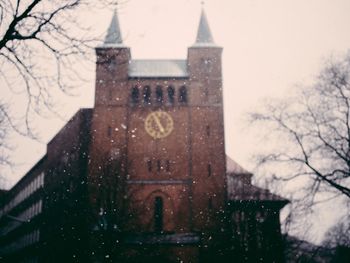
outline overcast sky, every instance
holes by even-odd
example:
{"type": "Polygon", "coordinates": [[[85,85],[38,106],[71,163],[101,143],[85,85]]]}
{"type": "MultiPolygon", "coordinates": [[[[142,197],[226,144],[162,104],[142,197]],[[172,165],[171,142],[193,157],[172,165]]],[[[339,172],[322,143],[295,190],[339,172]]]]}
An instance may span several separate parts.
{"type": "MultiPolygon", "coordinates": [[[[228,154],[248,168],[252,168],[249,158],[252,146],[251,140],[253,135],[248,133],[244,130],[244,112],[254,110],[263,97],[285,96],[297,83],[308,83],[316,75],[324,61],[329,57],[346,53],[350,43],[350,34],[348,28],[350,21],[350,1],[344,0],[206,0],[205,8],[213,36],[216,43],[224,48],[223,55],[223,68],[226,138],[226,150],[228,154]]],[[[200,14],[200,0],[182,0],[178,1],[166,0],[131,0],[120,11],[119,17],[125,41],[131,48],[132,56],[136,58],[185,58],[188,46],[194,42],[200,14]]],[[[106,27],[109,21],[102,20],[101,27],[106,27]]]]}
{"type": "MultiPolygon", "coordinates": [[[[263,98],[286,96],[295,85],[301,83],[309,83],[319,70],[327,58],[345,54],[350,46],[350,35],[349,31],[350,19],[350,0],[206,0],[204,6],[215,42],[223,48],[223,68],[225,115],[226,153],[249,170],[255,166],[250,157],[259,147],[259,142],[255,140],[257,134],[245,129],[244,112],[255,110],[263,98]]],[[[194,44],[201,8],[200,0],[130,0],[119,9],[119,18],[125,44],[131,46],[132,58],[186,58],[188,46],[194,44]]],[[[8,187],[17,181],[44,153],[46,146],[26,141],[19,141],[16,153],[16,161],[21,164],[5,182],[8,187]]],[[[101,33],[106,32],[113,10],[97,11],[93,16],[87,15],[86,23],[90,23],[101,33]]],[[[92,106],[94,86],[93,80],[83,87],[83,95],[75,101],[68,116],[74,112],[79,105],[92,106]]],[[[47,120],[40,124],[39,128],[43,133],[45,140],[49,140],[64,123],[54,120],[47,120]]],[[[91,68],[91,76],[95,73],[91,68]]]]}

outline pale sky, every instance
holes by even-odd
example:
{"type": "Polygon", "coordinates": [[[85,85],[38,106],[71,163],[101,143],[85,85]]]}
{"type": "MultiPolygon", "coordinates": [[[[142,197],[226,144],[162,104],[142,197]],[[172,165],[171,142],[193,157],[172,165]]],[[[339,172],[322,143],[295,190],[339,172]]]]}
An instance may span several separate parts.
{"type": "MultiPolygon", "coordinates": [[[[330,57],[345,54],[350,46],[350,35],[349,31],[350,19],[350,0],[206,0],[204,7],[215,42],[223,48],[223,74],[226,145],[226,153],[249,170],[253,170],[254,164],[250,158],[259,148],[256,131],[249,131],[245,126],[244,113],[255,110],[263,98],[286,96],[296,84],[310,82],[320,69],[325,60],[330,57]]],[[[130,0],[119,10],[119,19],[125,44],[131,47],[132,58],[186,58],[187,48],[194,43],[201,9],[200,0],[130,0]]],[[[46,146],[23,140],[18,140],[15,159],[21,165],[10,174],[4,184],[11,186],[44,154],[46,146]]],[[[85,21],[95,27],[98,32],[106,32],[113,10],[97,11],[92,17],[91,13],[85,21]]],[[[83,89],[82,96],[77,99],[64,99],[70,102],[71,110],[69,115],[73,114],[79,105],[92,106],[94,87],[93,79],[83,89]]],[[[48,141],[64,123],[56,120],[45,120],[38,127],[48,141]]],[[[90,76],[94,76],[94,69],[91,68],[90,76]]],[[[329,221],[334,217],[330,216],[329,221]]]]}

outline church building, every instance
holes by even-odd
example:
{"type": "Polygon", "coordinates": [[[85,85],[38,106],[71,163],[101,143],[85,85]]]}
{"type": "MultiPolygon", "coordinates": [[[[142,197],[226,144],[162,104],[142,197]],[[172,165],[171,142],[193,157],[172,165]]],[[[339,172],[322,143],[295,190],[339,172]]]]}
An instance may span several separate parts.
{"type": "Polygon", "coordinates": [[[0,262],[92,262],[179,262],[188,263],[221,262],[283,262],[283,248],[280,229],[279,212],[289,201],[251,184],[252,175],[226,156],[225,151],[221,58],[222,48],[216,45],[212,36],[204,10],[202,11],[195,43],[188,48],[187,58],[182,60],[133,60],[130,48],[123,43],[117,12],[113,17],[103,44],[96,48],[96,75],[95,104],[93,108],[79,110],[48,144],[46,155],[11,189],[0,199],[0,262]]]}

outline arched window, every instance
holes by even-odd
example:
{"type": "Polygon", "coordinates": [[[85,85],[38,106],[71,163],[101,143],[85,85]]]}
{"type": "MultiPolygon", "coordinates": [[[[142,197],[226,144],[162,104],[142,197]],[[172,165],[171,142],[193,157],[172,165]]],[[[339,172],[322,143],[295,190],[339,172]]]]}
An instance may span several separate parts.
{"type": "Polygon", "coordinates": [[[206,127],[206,133],[209,138],[210,135],[210,127],[208,124],[206,127]]]}
{"type": "Polygon", "coordinates": [[[157,171],[160,172],[162,168],[161,161],[162,160],[157,160],[157,171]]]}
{"type": "Polygon", "coordinates": [[[111,100],[112,100],[113,96],[113,93],[111,88],[109,89],[108,90],[108,99],[111,100]]]}
{"type": "Polygon", "coordinates": [[[182,86],[180,89],[179,98],[179,102],[182,103],[187,103],[187,91],[186,86],[182,86]]]}
{"type": "Polygon", "coordinates": [[[170,160],[166,160],[166,171],[169,172],[170,170],[170,160]]]}
{"type": "Polygon", "coordinates": [[[209,197],[208,202],[208,209],[211,210],[213,209],[213,202],[212,197],[209,197]]]}
{"type": "Polygon", "coordinates": [[[154,201],[154,228],[155,232],[162,232],[163,230],[163,200],[161,197],[157,196],[154,201]]]}
{"type": "Polygon", "coordinates": [[[132,103],[137,104],[139,101],[139,90],[137,86],[136,86],[132,88],[131,97],[132,103]]]}
{"type": "Polygon", "coordinates": [[[167,89],[168,93],[168,100],[170,104],[174,104],[175,98],[174,100],[175,94],[175,90],[173,86],[169,86],[167,89]]]}
{"type": "Polygon", "coordinates": [[[145,104],[151,104],[151,90],[149,86],[145,86],[143,89],[143,100],[145,104]]]}
{"type": "Polygon", "coordinates": [[[108,63],[108,69],[111,71],[115,71],[117,67],[117,60],[116,56],[114,56],[110,57],[106,62],[108,63]]]}
{"type": "Polygon", "coordinates": [[[204,71],[209,72],[209,74],[212,70],[213,66],[213,62],[211,58],[203,58],[202,60],[202,64],[204,71]]]}
{"type": "Polygon", "coordinates": [[[148,172],[152,172],[152,161],[150,160],[148,160],[147,163],[148,172]]]}
{"type": "Polygon", "coordinates": [[[163,102],[163,91],[161,86],[157,86],[156,89],[156,100],[158,104],[162,104],[163,102]]]}
{"type": "Polygon", "coordinates": [[[207,169],[208,173],[208,177],[212,175],[212,168],[211,164],[208,164],[207,169]]]}

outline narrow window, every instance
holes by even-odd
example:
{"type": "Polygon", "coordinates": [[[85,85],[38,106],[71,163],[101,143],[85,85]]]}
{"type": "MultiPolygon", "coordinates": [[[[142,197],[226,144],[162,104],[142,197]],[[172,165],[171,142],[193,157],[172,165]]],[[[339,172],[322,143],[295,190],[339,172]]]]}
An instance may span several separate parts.
{"type": "Polygon", "coordinates": [[[145,104],[151,104],[151,90],[149,86],[145,86],[143,90],[143,100],[145,104]]]}
{"type": "Polygon", "coordinates": [[[187,103],[187,90],[185,86],[183,86],[180,88],[179,101],[181,103],[187,103]]]}
{"type": "Polygon", "coordinates": [[[170,161],[168,160],[166,160],[166,171],[169,172],[170,170],[170,161]]]}
{"type": "Polygon", "coordinates": [[[206,127],[206,133],[209,138],[210,135],[210,127],[208,124],[206,127]]]}
{"type": "Polygon", "coordinates": [[[209,197],[208,202],[208,209],[211,210],[213,209],[213,202],[212,197],[209,197]]]}
{"type": "Polygon", "coordinates": [[[207,168],[208,172],[208,177],[212,175],[212,169],[211,164],[208,164],[207,168]]]}
{"type": "Polygon", "coordinates": [[[212,68],[212,60],[209,58],[204,58],[206,59],[202,59],[203,67],[206,72],[211,72],[212,68]]]}
{"type": "Polygon", "coordinates": [[[170,104],[174,104],[175,98],[174,100],[175,94],[175,90],[173,86],[169,86],[167,89],[168,93],[168,100],[170,104]]]}
{"type": "Polygon", "coordinates": [[[161,86],[157,86],[156,89],[156,100],[158,104],[162,104],[163,102],[163,91],[161,86]]]}
{"type": "Polygon", "coordinates": [[[148,160],[147,163],[148,172],[152,172],[152,161],[150,160],[148,160]]]}
{"type": "Polygon", "coordinates": [[[112,91],[112,90],[111,87],[108,91],[109,100],[111,101],[112,99],[112,94],[113,96],[112,91]]]}
{"type": "Polygon", "coordinates": [[[157,196],[156,198],[155,196],[154,207],[154,228],[155,232],[162,232],[163,230],[163,200],[161,197],[157,196]]]}
{"type": "Polygon", "coordinates": [[[112,130],[111,126],[108,126],[108,132],[107,130],[108,137],[111,137],[112,131],[112,130]]]}
{"type": "Polygon", "coordinates": [[[137,86],[133,87],[132,90],[131,95],[132,103],[137,104],[139,101],[139,90],[137,86]]]}
{"type": "Polygon", "coordinates": [[[157,171],[160,172],[161,168],[161,161],[159,160],[157,160],[157,171]]]}
{"type": "Polygon", "coordinates": [[[117,60],[115,56],[112,57],[107,61],[108,65],[108,69],[111,71],[115,70],[117,67],[117,60]]]}
{"type": "Polygon", "coordinates": [[[209,95],[209,91],[208,87],[205,87],[204,91],[205,95],[205,99],[208,100],[209,95]]]}

